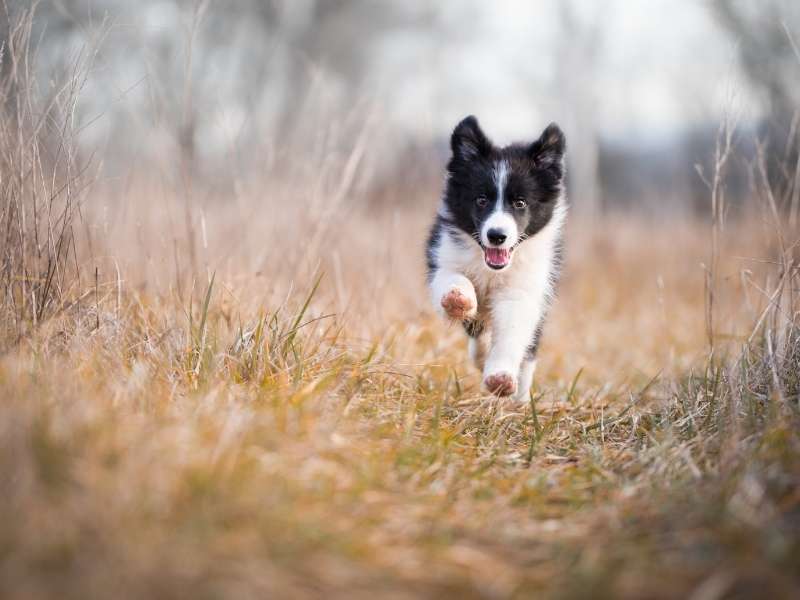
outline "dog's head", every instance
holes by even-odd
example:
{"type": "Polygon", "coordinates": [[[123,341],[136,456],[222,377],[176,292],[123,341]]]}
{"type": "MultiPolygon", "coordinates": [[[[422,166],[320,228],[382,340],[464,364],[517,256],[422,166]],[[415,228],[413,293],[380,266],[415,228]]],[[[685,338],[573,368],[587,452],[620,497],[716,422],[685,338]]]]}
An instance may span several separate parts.
{"type": "Polygon", "coordinates": [[[536,141],[526,144],[515,144],[502,148],[494,146],[482,131],[476,118],[470,115],[457,125],[451,137],[452,157],[448,164],[448,178],[444,202],[449,219],[482,246],[487,266],[498,271],[510,266],[514,249],[525,240],[542,230],[550,221],[562,192],[564,171],[565,136],[556,124],[550,124],[536,141]]]}

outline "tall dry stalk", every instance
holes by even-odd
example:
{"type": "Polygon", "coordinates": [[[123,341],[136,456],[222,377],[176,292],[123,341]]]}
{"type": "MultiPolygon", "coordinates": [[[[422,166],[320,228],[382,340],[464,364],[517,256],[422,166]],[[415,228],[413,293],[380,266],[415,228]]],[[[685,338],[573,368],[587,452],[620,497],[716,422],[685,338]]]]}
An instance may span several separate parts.
{"type": "MultiPolygon", "coordinates": [[[[191,23],[186,33],[184,64],[184,74],[181,124],[179,134],[179,139],[181,154],[180,171],[183,188],[184,204],[184,214],[190,261],[191,275],[192,280],[198,275],[198,266],[196,234],[191,204],[194,200],[193,187],[196,165],[196,139],[197,117],[193,102],[194,90],[192,73],[196,40],[199,30],[208,8],[209,0],[197,0],[194,5],[191,23]]],[[[178,275],[178,289],[181,294],[180,274],[178,275]]]]}
{"type": "Polygon", "coordinates": [[[713,167],[710,181],[703,176],[702,170],[698,165],[698,172],[710,190],[711,214],[711,238],[709,263],[706,267],[705,276],[705,314],[706,332],[709,349],[713,355],[715,344],[714,309],[715,300],[718,284],[717,277],[720,249],[720,241],[724,225],[725,207],[725,181],[727,169],[733,150],[733,137],[735,130],[735,124],[729,113],[719,128],[716,141],[713,167]]]}
{"type": "MultiPolygon", "coordinates": [[[[764,221],[771,224],[775,255],[771,259],[773,268],[762,290],[765,301],[765,306],[758,318],[748,338],[747,353],[760,352],[760,359],[771,383],[774,395],[782,401],[789,399],[795,404],[799,401],[797,384],[800,361],[800,306],[796,292],[800,284],[800,266],[795,257],[800,240],[791,218],[791,210],[787,221],[785,211],[781,210],[776,199],[777,194],[767,176],[767,154],[765,145],[758,143],[755,169],[757,173],[757,194],[765,214],[764,221]]],[[[800,181],[800,165],[796,165],[793,178],[800,181]]]]}
{"type": "MultiPolygon", "coordinates": [[[[764,213],[764,223],[770,223],[775,255],[770,258],[774,267],[761,292],[766,302],[747,340],[746,355],[761,354],[757,357],[771,384],[773,393],[785,406],[788,399],[796,409],[800,400],[800,302],[796,293],[800,286],[800,264],[797,259],[800,236],[797,223],[800,200],[800,160],[791,159],[791,146],[798,144],[798,125],[800,121],[800,105],[794,111],[793,124],[783,156],[783,172],[788,185],[783,195],[768,178],[768,144],[756,141],[756,155],[753,170],[754,191],[764,213]]],[[[783,23],[784,30],[800,66],[800,51],[789,28],[783,23]]]]}
{"type": "Polygon", "coordinates": [[[0,289],[2,293],[0,345],[7,347],[62,307],[67,298],[79,290],[79,269],[76,256],[75,227],[81,198],[88,182],[87,166],[80,164],[75,148],[77,100],[88,75],[89,52],[79,53],[72,61],[69,72],[62,82],[43,92],[36,80],[36,55],[32,40],[35,6],[14,11],[4,2],[1,9],[6,32],[0,53],[0,289]]]}

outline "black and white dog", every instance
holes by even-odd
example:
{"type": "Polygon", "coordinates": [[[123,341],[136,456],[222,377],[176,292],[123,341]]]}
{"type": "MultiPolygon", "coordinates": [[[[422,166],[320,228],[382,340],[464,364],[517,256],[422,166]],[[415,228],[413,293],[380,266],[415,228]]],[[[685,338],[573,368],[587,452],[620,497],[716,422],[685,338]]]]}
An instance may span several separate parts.
{"type": "Polygon", "coordinates": [[[473,115],[458,124],[451,137],[452,156],[447,167],[446,190],[427,244],[428,281],[434,304],[446,318],[461,321],[470,339],[470,355],[483,373],[483,383],[491,393],[523,400],[529,395],[544,318],[553,295],[560,269],[562,234],[567,208],[563,191],[565,138],[558,126],[551,123],[536,142],[496,148],[486,136],[473,115]]]}

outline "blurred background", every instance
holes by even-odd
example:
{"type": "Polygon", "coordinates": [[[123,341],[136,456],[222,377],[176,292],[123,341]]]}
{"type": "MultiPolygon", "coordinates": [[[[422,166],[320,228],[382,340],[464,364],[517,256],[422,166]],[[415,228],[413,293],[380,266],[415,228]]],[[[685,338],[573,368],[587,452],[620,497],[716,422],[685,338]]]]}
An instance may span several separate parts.
{"type": "MultiPolygon", "coordinates": [[[[43,85],[92,52],[91,69],[74,116],[84,127],[78,141],[83,154],[102,157],[102,177],[109,181],[141,174],[169,179],[188,173],[206,189],[225,195],[245,179],[268,172],[306,174],[331,168],[338,180],[348,161],[332,167],[331,156],[349,157],[354,188],[373,192],[401,187],[404,202],[434,205],[451,129],[463,116],[474,113],[497,143],[531,139],[550,121],[558,121],[569,140],[569,188],[574,210],[584,215],[631,208],[648,213],[692,214],[708,210],[707,189],[697,169],[708,171],[720,123],[728,118],[738,125],[739,160],[728,169],[730,206],[746,197],[753,138],[766,138],[781,155],[796,157],[794,109],[800,96],[796,67],[797,55],[790,33],[800,31],[800,4],[792,0],[655,0],[645,3],[628,0],[461,1],[449,2],[343,0],[47,0],[38,3],[33,35],[38,52],[37,75],[43,85]]],[[[770,177],[781,179],[778,166],[770,166],[770,177]]],[[[10,7],[29,5],[28,0],[10,0],[10,7]]]]}
{"type": "Polygon", "coordinates": [[[800,0],[546,0],[534,1],[219,0],[0,0],[0,516],[0,598],[342,598],[798,598],[800,587],[800,152],[800,0]],[[461,328],[436,317],[425,287],[424,244],[440,198],[452,127],[471,113],[497,143],[532,140],[553,120],[567,132],[569,202],[563,277],[547,321],[529,405],[509,405],[484,394],[461,328]]]}

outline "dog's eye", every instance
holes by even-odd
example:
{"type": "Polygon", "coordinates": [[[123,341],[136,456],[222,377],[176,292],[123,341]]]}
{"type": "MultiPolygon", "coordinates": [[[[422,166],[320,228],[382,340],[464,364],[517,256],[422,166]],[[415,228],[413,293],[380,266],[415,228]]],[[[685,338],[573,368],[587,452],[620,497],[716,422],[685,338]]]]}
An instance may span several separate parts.
{"type": "Polygon", "coordinates": [[[487,198],[484,196],[480,196],[476,198],[475,202],[478,207],[483,208],[487,206],[488,202],[487,198]]]}
{"type": "Polygon", "coordinates": [[[521,197],[517,197],[513,203],[513,205],[515,209],[524,209],[527,205],[527,201],[521,197]]]}

